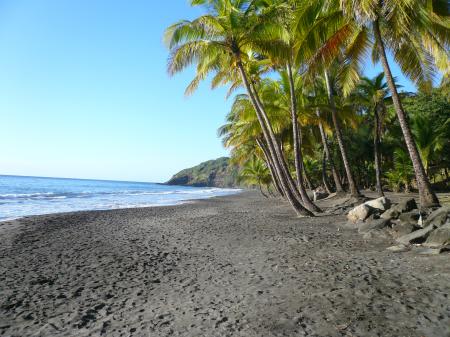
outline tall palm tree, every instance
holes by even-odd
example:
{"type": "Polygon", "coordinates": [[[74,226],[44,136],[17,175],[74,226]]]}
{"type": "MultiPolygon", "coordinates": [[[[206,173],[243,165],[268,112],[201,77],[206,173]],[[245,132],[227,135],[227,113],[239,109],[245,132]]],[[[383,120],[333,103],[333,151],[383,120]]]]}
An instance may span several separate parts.
{"type": "Polygon", "coordinates": [[[252,10],[253,2],[238,0],[192,0],[191,5],[201,5],[206,3],[209,14],[203,15],[192,21],[182,21],[168,28],[165,37],[168,45],[171,50],[171,56],[169,60],[169,73],[173,74],[182,70],[193,63],[197,63],[197,73],[193,86],[194,90],[199,81],[206,78],[209,73],[220,73],[226,69],[240,76],[241,83],[246,90],[254,109],[260,125],[284,193],[297,214],[301,215],[312,216],[312,212],[305,207],[285,163],[284,158],[266,112],[258,94],[258,88],[253,78],[249,77],[246,62],[251,59],[255,53],[263,54],[277,44],[278,38],[278,26],[263,20],[252,10]]]}
{"type": "Polygon", "coordinates": [[[432,189],[410,128],[408,119],[400,98],[394,79],[387,55],[387,49],[391,52],[399,66],[406,75],[421,86],[425,88],[430,86],[436,66],[448,74],[450,67],[448,52],[448,47],[450,43],[450,32],[448,16],[448,5],[436,6],[445,2],[441,0],[405,0],[391,1],[369,0],[338,0],[346,21],[340,31],[341,35],[346,35],[349,39],[341,38],[347,42],[347,63],[357,64],[362,62],[368,49],[373,46],[372,53],[374,61],[380,61],[383,68],[406,145],[412,162],[419,191],[420,201],[423,207],[427,207],[439,205],[438,199],[432,189]],[[346,34],[341,34],[345,28],[346,34]],[[369,39],[372,34],[373,40],[369,39]]]}
{"type": "Polygon", "coordinates": [[[347,150],[343,137],[342,129],[338,118],[335,100],[336,90],[329,73],[328,70],[324,70],[324,75],[328,96],[331,112],[332,119],[335,131],[336,138],[340,151],[347,179],[350,195],[357,198],[361,196],[354,177],[350,164],[348,157],[347,150]]]}
{"type": "Polygon", "coordinates": [[[381,179],[382,175],[381,168],[381,154],[380,152],[381,136],[383,126],[383,122],[386,111],[385,101],[388,97],[389,92],[387,83],[384,80],[384,73],[382,72],[373,78],[363,77],[357,87],[356,93],[352,97],[366,106],[369,112],[373,112],[374,120],[373,142],[374,146],[374,158],[376,182],[376,190],[379,196],[384,196],[381,179]]]}
{"type": "MultiPolygon", "coordinates": [[[[336,76],[331,77],[331,70],[337,70],[335,65],[331,66],[330,59],[336,59],[335,54],[338,45],[342,42],[347,30],[342,28],[343,22],[342,13],[335,2],[325,0],[307,1],[299,1],[295,1],[297,6],[295,11],[296,33],[297,38],[294,49],[296,54],[294,58],[298,61],[308,63],[309,68],[317,72],[318,68],[311,66],[316,62],[310,62],[319,58],[322,64],[323,71],[335,132],[336,139],[338,143],[349,186],[350,195],[357,198],[361,195],[356,184],[351,168],[346,149],[340,124],[338,118],[336,108],[335,98],[337,86],[335,80],[336,76]],[[328,52],[330,48],[332,52],[328,52]]],[[[354,76],[346,76],[353,80],[357,75],[357,71],[347,72],[354,76]]]]}

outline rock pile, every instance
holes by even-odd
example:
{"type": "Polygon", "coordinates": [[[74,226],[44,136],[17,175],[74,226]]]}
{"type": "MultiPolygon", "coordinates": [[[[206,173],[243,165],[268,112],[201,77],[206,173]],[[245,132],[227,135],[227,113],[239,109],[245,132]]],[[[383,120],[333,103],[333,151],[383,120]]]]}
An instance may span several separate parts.
{"type": "Polygon", "coordinates": [[[440,207],[436,209],[423,212],[419,211],[416,203],[413,198],[404,201],[393,205],[389,199],[384,197],[368,201],[355,207],[349,211],[347,217],[349,221],[346,226],[349,228],[357,229],[367,240],[376,237],[392,238],[398,244],[387,249],[393,251],[404,251],[409,250],[412,246],[421,247],[417,251],[421,254],[438,254],[444,251],[450,250],[450,206],[440,207]]]}

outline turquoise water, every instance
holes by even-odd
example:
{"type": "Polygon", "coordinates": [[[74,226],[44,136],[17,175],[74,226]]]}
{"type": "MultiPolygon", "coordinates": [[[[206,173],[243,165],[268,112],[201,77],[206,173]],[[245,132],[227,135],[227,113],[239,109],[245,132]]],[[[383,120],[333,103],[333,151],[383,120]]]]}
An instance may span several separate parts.
{"type": "Polygon", "coordinates": [[[99,210],[140,207],[173,205],[181,203],[187,200],[201,199],[238,193],[238,189],[200,188],[177,186],[171,186],[149,183],[90,180],[12,176],[0,176],[0,221],[32,215],[88,210],[99,210]]]}

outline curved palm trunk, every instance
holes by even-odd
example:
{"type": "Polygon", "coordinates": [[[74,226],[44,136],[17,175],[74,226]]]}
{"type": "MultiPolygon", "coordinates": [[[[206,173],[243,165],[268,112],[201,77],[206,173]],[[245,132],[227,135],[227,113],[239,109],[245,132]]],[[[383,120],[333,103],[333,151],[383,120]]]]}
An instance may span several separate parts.
{"type": "MultiPolygon", "coordinates": [[[[297,104],[297,100],[295,92],[295,85],[290,62],[286,66],[289,79],[291,111],[291,118],[293,134],[294,150],[295,164],[297,179],[297,183],[300,194],[303,201],[306,207],[311,210],[318,212],[321,210],[312,202],[307,193],[304,182],[302,169],[304,165],[303,164],[303,159],[301,145],[301,134],[300,127],[298,121],[297,104]]],[[[307,179],[306,172],[305,173],[305,179],[307,179]]]]}
{"type": "Polygon", "coordinates": [[[277,191],[281,196],[285,197],[279,181],[279,179],[274,168],[274,166],[266,145],[260,139],[256,139],[256,141],[258,145],[261,149],[262,150],[272,178],[272,180],[277,191]]]}
{"type": "Polygon", "coordinates": [[[349,190],[352,197],[357,197],[361,196],[356,184],[354,177],[352,173],[347,154],[345,144],[344,144],[342,132],[337,116],[335,103],[333,95],[333,90],[329,78],[327,71],[325,71],[325,78],[326,82],[329,101],[332,113],[332,118],[335,129],[336,135],[342,158],[349,186],[349,190]]]}
{"type": "MultiPolygon", "coordinates": [[[[343,188],[339,174],[334,164],[333,158],[332,158],[328,143],[327,137],[324,130],[323,126],[321,122],[319,122],[319,128],[322,140],[325,156],[326,154],[326,159],[328,162],[330,166],[337,193],[341,193],[344,192],[344,188],[343,188]]],[[[320,113],[317,109],[316,113],[319,118],[320,118],[320,113]]]]}
{"type": "Polygon", "coordinates": [[[381,175],[381,161],[380,148],[381,128],[381,124],[379,110],[380,106],[376,105],[374,112],[375,119],[374,142],[374,161],[375,165],[376,185],[377,195],[381,197],[385,195],[382,188],[381,175]]]}
{"type": "Polygon", "coordinates": [[[331,194],[331,187],[329,184],[327,177],[326,168],[327,164],[326,155],[325,151],[323,151],[322,164],[322,179],[325,189],[328,194],[331,194]]]}
{"type": "Polygon", "coordinates": [[[273,140],[269,131],[270,125],[266,125],[263,117],[247,77],[247,75],[241,61],[238,59],[237,63],[243,83],[246,89],[256,113],[256,115],[262,129],[264,137],[267,143],[277,174],[280,179],[280,183],[284,193],[289,202],[298,215],[307,216],[314,216],[314,214],[303,206],[294,193],[291,188],[281,164],[280,163],[278,154],[276,151],[273,140]]]}
{"type": "Polygon", "coordinates": [[[436,195],[432,190],[431,185],[427,176],[415,142],[404,110],[396,87],[388,61],[385,48],[380,29],[378,20],[373,21],[373,28],[374,34],[377,44],[381,62],[384,70],[389,88],[390,89],[394,105],[397,115],[413,166],[418,187],[420,203],[423,207],[428,207],[439,206],[439,201],[436,195]]]}

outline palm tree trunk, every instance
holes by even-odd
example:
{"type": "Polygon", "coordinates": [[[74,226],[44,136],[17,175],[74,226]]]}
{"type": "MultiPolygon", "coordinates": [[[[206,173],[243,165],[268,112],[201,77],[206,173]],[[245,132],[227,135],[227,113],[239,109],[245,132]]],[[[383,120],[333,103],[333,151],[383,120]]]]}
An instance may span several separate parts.
{"type": "MultiPolygon", "coordinates": [[[[324,130],[323,126],[321,122],[319,122],[319,128],[321,136],[325,154],[326,154],[326,159],[328,162],[330,166],[335,185],[337,194],[338,193],[340,193],[344,192],[344,188],[343,188],[339,174],[334,164],[333,158],[332,158],[328,143],[327,137],[324,130]]],[[[317,109],[316,113],[319,118],[320,118],[320,113],[317,109]]]]}
{"type": "Polygon", "coordinates": [[[374,142],[374,157],[376,181],[376,189],[377,193],[380,197],[384,196],[381,179],[381,165],[380,148],[380,144],[381,124],[379,111],[380,105],[376,105],[374,112],[375,119],[374,142]]]}
{"type": "Polygon", "coordinates": [[[352,197],[357,197],[361,196],[354,179],[348,159],[345,145],[343,139],[342,131],[338,120],[337,115],[335,103],[333,95],[334,95],[330,80],[327,71],[325,71],[325,78],[326,82],[329,101],[332,113],[332,118],[338,143],[343,161],[344,166],[349,186],[350,193],[352,197]]]}
{"type": "MultiPolygon", "coordinates": [[[[300,131],[300,127],[298,122],[297,103],[297,99],[295,91],[295,85],[291,65],[289,61],[286,66],[289,79],[291,111],[291,119],[293,134],[294,150],[295,164],[297,179],[297,183],[300,194],[302,199],[304,203],[307,208],[314,211],[319,212],[320,210],[312,201],[309,197],[306,190],[303,177],[303,159],[301,145],[300,131]]],[[[305,179],[307,179],[306,172],[305,173],[305,179]]]]}
{"type": "Polygon", "coordinates": [[[274,143],[272,143],[273,140],[269,134],[268,125],[267,127],[263,118],[254,94],[252,90],[242,63],[239,58],[237,63],[243,83],[246,89],[249,96],[257,117],[262,129],[264,137],[268,145],[269,151],[274,163],[275,169],[280,180],[281,186],[286,197],[296,213],[301,216],[314,216],[314,214],[303,206],[300,201],[297,199],[287,181],[285,174],[282,169],[276,152],[274,148],[274,143]]]}
{"type": "Polygon", "coordinates": [[[267,164],[270,172],[271,174],[272,180],[277,191],[280,195],[284,197],[285,196],[281,187],[280,184],[278,176],[276,174],[273,163],[267,148],[263,141],[259,139],[256,139],[256,142],[263,152],[267,164]]]}
{"type": "Polygon", "coordinates": [[[394,105],[404,138],[413,166],[418,187],[420,203],[422,207],[430,207],[439,206],[439,201],[436,195],[433,191],[430,183],[425,171],[423,163],[421,159],[408,122],[406,114],[403,108],[387,58],[386,52],[379,25],[379,21],[375,20],[373,23],[373,29],[380,56],[381,63],[386,76],[387,81],[392,97],[394,105]]]}
{"type": "Polygon", "coordinates": [[[327,177],[326,168],[327,164],[326,155],[325,151],[323,151],[322,164],[322,179],[325,189],[328,194],[331,194],[331,187],[329,184],[327,177]]]}

